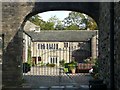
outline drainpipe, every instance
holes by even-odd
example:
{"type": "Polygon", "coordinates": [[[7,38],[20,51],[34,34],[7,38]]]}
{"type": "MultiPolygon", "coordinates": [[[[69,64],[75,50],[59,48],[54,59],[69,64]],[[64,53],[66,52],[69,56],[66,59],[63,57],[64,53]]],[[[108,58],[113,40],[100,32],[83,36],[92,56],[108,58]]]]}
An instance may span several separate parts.
{"type": "Polygon", "coordinates": [[[114,2],[110,2],[110,90],[114,90],[114,2]]]}

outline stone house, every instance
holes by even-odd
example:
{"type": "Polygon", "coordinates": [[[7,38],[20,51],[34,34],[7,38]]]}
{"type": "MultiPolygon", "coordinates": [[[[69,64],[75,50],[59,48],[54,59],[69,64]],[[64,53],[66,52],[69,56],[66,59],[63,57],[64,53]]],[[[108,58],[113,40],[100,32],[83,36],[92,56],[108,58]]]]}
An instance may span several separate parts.
{"type": "Polygon", "coordinates": [[[98,46],[97,48],[98,43],[97,36],[98,31],[96,30],[91,31],[89,30],[63,30],[57,31],[53,30],[49,30],[45,31],[39,29],[41,28],[34,24],[29,21],[27,21],[25,27],[24,26],[23,41],[23,62],[28,62],[28,60],[31,60],[31,63],[35,64],[39,65],[38,64],[42,62],[44,64],[53,63],[59,66],[59,61],[63,60],[66,62],[70,62],[73,58],[73,56],[75,60],[80,63],[83,63],[85,59],[92,57],[93,58],[97,58],[98,54],[98,46]]]}
{"type": "Polygon", "coordinates": [[[29,21],[27,21],[25,27],[24,26],[23,37],[23,62],[27,62],[28,60],[29,58],[30,60],[31,54],[30,56],[31,48],[30,50],[32,41],[31,39],[31,35],[30,37],[26,32],[28,31],[32,31],[36,32],[39,31],[40,27],[34,24],[29,21]]]}
{"type": "Polygon", "coordinates": [[[31,46],[31,39],[27,34],[23,33],[23,62],[27,62],[29,57],[28,58],[29,54],[28,56],[29,50],[29,49],[31,46]]]}
{"type": "MultiPolygon", "coordinates": [[[[24,36],[26,36],[26,39],[30,39],[28,40],[26,40],[29,44],[25,44],[28,45],[28,46],[25,46],[27,51],[30,44],[31,47],[31,55],[32,63],[37,64],[41,63],[42,62],[44,64],[49,64],[53,63],[59,66],[59,61],[64,60],[66,61],[64,62],[70,62],[73,58],[73,56],[75,60],[80,63],[84,62],[84,59],[91,58],[89,57],[96,58],[97,56],[97,43],[96,38],[97,32],[96,30],[92,31],[76,30],[65,30],[55,31],[50,30],[46,31],[42,31],[38,32],[34,31],[26,31],[24,36]],[[31,44],[30,41],[31,40],[32,40],[31,44]]],[[[26,51],[26,57],[28,57],[27,55],[28,52],[26,51]]]]}

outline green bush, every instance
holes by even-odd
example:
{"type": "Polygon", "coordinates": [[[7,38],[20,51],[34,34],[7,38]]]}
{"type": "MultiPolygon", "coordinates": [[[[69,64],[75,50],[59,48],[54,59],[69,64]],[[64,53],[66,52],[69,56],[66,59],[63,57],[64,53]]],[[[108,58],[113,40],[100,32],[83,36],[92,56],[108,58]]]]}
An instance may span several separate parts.
{"type": "Polygon", "coordinates": [[[46,64],[46,66],[51,67],[55,67],[55,64],[48,64],[50,63],[46,64]]]}
{"type": "Polygon", "coordinates": [[[65,60],[61,60],[62,61],[59,61],[60,64],[63,68],[65,64],[65,60]]]}
{"type": "Polygon", "coordinates": [[[71,69],[75,69],[77,65],[77,62],[75,61],[71,61],[68,65],[69,68],[71,69]]]}
{"type": "Polygon", "coordinates": [[[64,66],[66,68],[70,67],[69,66],[68,67],[69,63],[65,63],[64,66]]]}
{"type": "Polygon", "coordinates": [[[71,72],[72,69],[76,69],[77,65],[77,62],[76,61],[72,61],[69,63],[65,63],[64,66],[64,71],[67,72],[71,72]]]}
{"type": "Polygon", "coordinates": [[[99,68],[98,61],[96,61],[94,66],[92,67],[93,69],[92,77],[95,78],[99,78],[99,68]]]}
{"type": "Polygon", "coordinates": [[[36,65],[39,66],[45,66],[45,62],[44,64],[43,61],[40,62],[36,65]]]}

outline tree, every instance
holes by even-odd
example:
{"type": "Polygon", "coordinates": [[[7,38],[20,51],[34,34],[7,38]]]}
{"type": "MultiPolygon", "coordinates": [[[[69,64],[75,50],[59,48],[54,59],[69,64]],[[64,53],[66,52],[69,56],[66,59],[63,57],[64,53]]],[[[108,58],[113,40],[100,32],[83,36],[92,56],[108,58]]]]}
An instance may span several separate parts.
{"type": "Polygon", "coordinates": [[[87,25],[87,29],[92,30],[98,30],[98,28],[96,22],[90,17],[88,17],[87,25]]]}
{"type": "Polygon", "coordinates": [[[68,30],[79,30],[79,26],[73,24],[69,26],[68,26],[65,28],[63,29],[68,30]]]}
{"type": "Polygon", "coordinates": [[[85,19],[86,19],[84,15],[82,13],[74,12],[70,12],[68,16],[68,18],[67,16],[64,20],[64,23],[65,27],[77,26],[78,28],[76,29],[82,29],[85,28],[81,25],[87,22],[86,21],[85,19]]]}
{"type": "Polygon", "coordinates": [[[54,30],[54,23],[50,21],[45,22],[39,15],[34,15],[36,16],[32,16],[29,20],[31,22],[35,24],[36,25],[40,26],[41,30],[54,30]]]}
{"type": "Polygon", "coordinates": [[[34,15],[36,16],[32,16],[29,20],[31,22],[35,24],[36,25],[40,26],[41,30],[62,30],[63,29],[63,25],[61,20],[60,20],[55,16],[49,18],[48,21],[44,21],[39,15],[34,15]]]}
{"type": "Polygon", "coordinates": [[[38,15],[35,15],[33,16],[28,20],[38,26],[40,26],[41,30],[44,30],[46,22],[38,15]]]}
{"type": "Polygon", "coordinates": [[[49,22],[54,24],[54,30],[62,30],[63,28],[62,21],[57,18],[56,16],[52,16],[52,17],[48,19],[48,23],[49,22]]]}
{"type": "Polygon", "coordinates": [[[82,13],[77,12],[73,12],[73,11],[69,13],[68,17],[65,18],[63,22],[64,22],[64,27],[68,29],[71,29],[72,26],[72,29],[76,29],[79,30],[77,29],[82,30],[80,29],[85,30],[89,29],[92,30],[97,29],[97,25],[93,19],[87,15],[82,13]]]}
{"type": "Polygon", "coordinates": [[[42,30],[54,30],[54,23],[52,22],[45,22],[44,27],[42,30]]]}
{"type": "Polygon", "coordinates": [[[69,13],[68,17],[66,17],[63,21],[59,20],[56,16],[53,16],[48,19],[48,21],[44,21],[39,15],[32,16],[29,20],[30,21],[36,25],[40,26],[41,30],[97,30],[98,28],[96,23],[92,18],[85,14],[77,12],[73,12],[73,11],[69,13]]]}
{"type": "Polygon", "coordinates": [[[36,25],[41,26],[44,22],[39,15],[35,15],[33,16],[28,20],[31,22],[35,24],[36,25]]]}

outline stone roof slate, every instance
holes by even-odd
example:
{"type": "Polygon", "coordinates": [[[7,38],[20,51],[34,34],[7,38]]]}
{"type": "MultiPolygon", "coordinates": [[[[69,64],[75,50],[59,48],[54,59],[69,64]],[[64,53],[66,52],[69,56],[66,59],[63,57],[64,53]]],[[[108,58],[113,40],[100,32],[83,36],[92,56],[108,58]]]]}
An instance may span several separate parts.
{"type": "Polygon", "coordinates": [[[33,41],[87,41],[91,38],[97,34],[97,30],[90,30],[92,31],[84,30],[62,30],[54,31],[56,30],[52,31],[51,30],[47,31],[41,31],[39,32],[29,31],[25,33],[27,34],[31,37],[33,41]]]}

